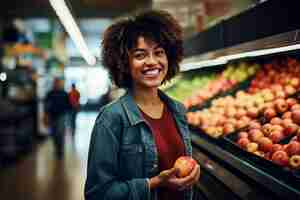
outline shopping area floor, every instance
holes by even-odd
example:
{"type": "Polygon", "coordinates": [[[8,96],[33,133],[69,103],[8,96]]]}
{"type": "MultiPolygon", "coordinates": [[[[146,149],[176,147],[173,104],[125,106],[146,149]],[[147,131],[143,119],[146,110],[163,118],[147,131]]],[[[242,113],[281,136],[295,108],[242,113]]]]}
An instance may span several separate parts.
{"type": "Polygon", "coordinates": [[[86,167],[89,142],[92,128],[97,115],[97,112],[79,112],[77,120],[77,126],[76,135],[73,140],[69,134],[66,135],[65,155],[62,160],[57,160],[54,153],[54,147],[51,139],[48,138],[37,146],[33,152],[25,156],[13,165],[9,167],[0,170],[0,199],[3,200],[83,200],[83,192],[86,175],[86,167]]]}

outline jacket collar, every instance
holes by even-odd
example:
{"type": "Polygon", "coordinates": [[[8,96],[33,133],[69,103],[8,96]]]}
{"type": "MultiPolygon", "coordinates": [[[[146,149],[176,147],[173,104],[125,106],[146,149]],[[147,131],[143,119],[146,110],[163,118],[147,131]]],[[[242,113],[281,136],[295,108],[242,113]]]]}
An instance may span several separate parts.
{"type": "MultiPolygon", "coordinates": [[[[131,125],[135,125],[141,122],[143,122],[145,121],[138,107],[133,98],[133,95],[131,90],[127,90],[123,97],[121,97],[121,103],[125,111],[131,125]]],[[[170,110],[178,116],[183,116],[183,112],[181,111],[179,107],[175,102],[174,100],[173,100],[165,94],[160,90],[158,90],[158,93],[161,99],[167,106],[170,110]]]]}

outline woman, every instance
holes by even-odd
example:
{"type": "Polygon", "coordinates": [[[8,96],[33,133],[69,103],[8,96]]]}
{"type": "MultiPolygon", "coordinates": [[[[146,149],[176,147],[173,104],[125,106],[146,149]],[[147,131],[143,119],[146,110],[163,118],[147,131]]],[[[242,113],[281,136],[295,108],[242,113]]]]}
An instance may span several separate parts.
{"type": "Polygon", "coordinates": [[[176,20],[165,11],[148,11],[132,18],[117,22],[109,27],[105,32],[102,47],[103,64],[109,71],[112,78],[116,85],[127,89],[127,94],[102,108],[95,124],[91,139],[88,162],[87,177],[85,188],[85,196],[86,200],[112,199],[117,200],[121,199],[140,200],[162,200],[166,199],[179,200],[192,200],[192,185],[198,181],[200,174],[200,169],[198,164],[189,175],[183,178],[177,178],[178,169],[173,168],[174,160],[183,155],[191,155],[191,143],[183,105],[166,96],[158,87],[175,76],[179,70],[179,63],[182,59],[182,31],[176,20]]]}

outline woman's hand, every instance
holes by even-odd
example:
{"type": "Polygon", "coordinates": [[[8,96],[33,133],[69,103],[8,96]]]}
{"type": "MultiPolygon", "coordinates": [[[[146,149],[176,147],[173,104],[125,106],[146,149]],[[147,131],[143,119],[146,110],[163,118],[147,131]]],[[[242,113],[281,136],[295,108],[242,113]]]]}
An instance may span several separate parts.
{"type": "Polygon", "coordinates": [[[150,189],[153,189],[157,187],[166,187],[179,190],[183,190],[189,188],[197,182],[200,176],[200,166],[196,165],[189,175],[185,177],[179,179],[176,175],[178,174],[178,169],[176,168],[170,168],[172,169],[162,171],[159,175],[154,177],[149,180],[150,189]]]}

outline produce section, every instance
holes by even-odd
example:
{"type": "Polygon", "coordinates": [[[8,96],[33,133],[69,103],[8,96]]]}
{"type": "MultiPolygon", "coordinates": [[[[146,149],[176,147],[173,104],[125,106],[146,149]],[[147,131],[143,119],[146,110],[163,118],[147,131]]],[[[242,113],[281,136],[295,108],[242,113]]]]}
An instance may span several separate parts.
{"type": "MultiPolygon", "coordinates": [[[[186,116],[191,128],[193,137],[193,144],[197,152],[206,154],[211,158],[229,164],[231,170],[246,175],[248,181],[253,180],[274,193],[279,196],[291,195],[298,198],[300,194],[298,185],[299,181],[300,157],[300,106],[299,102],[300,82],[300,63],[297,56],[276,55],[269,57],[264,57],[236,62],[234,61],[220,68],[215,77],[228,73],[227,70],[234,66],[238,68],[242,62],[244,66],[254,66],[253,74],[248,74],[241,80],[236,82],[234,86],[225,90],[218,90],[206,99],[201,101],[198,106],[185,104],[188,111],[186,116]],[[275,187],[281,188],[281,192],[271,190],[275,187]],[[243,165],[250,165],[250,168],[243,165]]],[[[199,91],[204,91],[212,83],[218,82],[216,78],[211,81],[199,91]]],[[[205,77],[205,73],[201,75],[201,68],[199,71],[200,77],[205,77]]],[[[197,77],[197,71],[194,71],[193,76],[197,77]]],[[[195,98],[197,90],[192,93],[195,98]]],[[[177,88],[175,84],[172,88],[177,88]]],[[[182,102],[187,99],[182,98],[182,102]]]]}
{"type": "Polygon", "coordinates": [[[187,121],[193,126],[203,130],[198,133],[205,133],[215,138],[232,133],[245,127],[252,121],[258,118],[262,113],[268,118],[274,117],[276,114],[273,108],[272,109],[275,99],[278,112],[283,112],[286,107],[286,103],[282,100],[296,93],[300,88],[299,80],[300,65],[297,60],[288,57],[286,58],[277,58],[264,64],[256,73],[254,79],[251,80],[250,87],[236,92],[233,96],[229,95],[212,100],[211,106],[194,112],[187,112],[187,121]]]}

